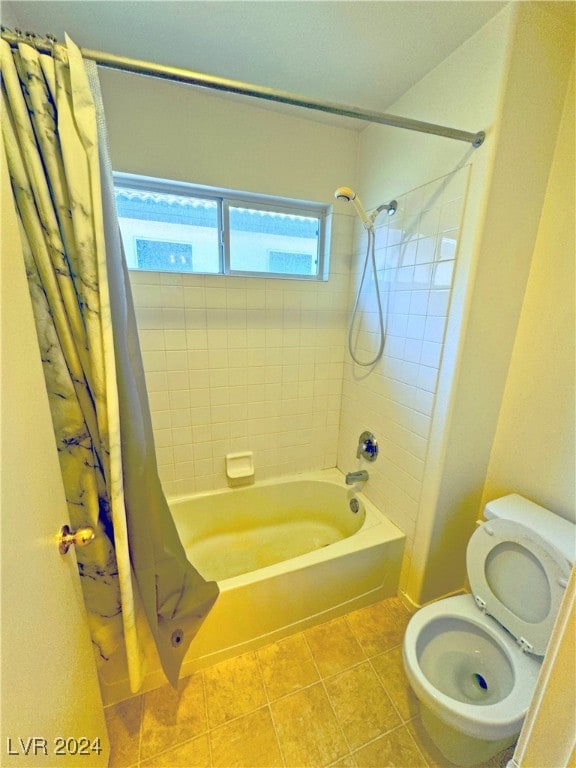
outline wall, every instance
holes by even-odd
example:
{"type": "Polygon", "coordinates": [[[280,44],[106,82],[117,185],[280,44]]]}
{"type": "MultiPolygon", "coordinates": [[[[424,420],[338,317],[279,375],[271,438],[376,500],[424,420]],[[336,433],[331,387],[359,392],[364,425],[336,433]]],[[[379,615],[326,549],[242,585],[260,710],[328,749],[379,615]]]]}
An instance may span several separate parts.
{"type": "MultiPolygon", "coordinates": [[[[408,535],[407,554],[400,589],[408,589],[412,551],[418,534],[434,519],[434,506],[425,499],[427,475],[437,476],[441,468],[437,435],[443,431],[455,368],[455,348],[463,323],[465,291],[471,279],[475,233],[483,221],[482,201],[496,142],[495,123],[506,61],[511,12],[505,9],[390,108],[389,112],[472,131],[487,130],[487,139],[479,150],[455,141],[372,125],[361,134],[359,165],[359,191],[370,209],[396,196],[404,203],[401,220],[404,231],[398,274],[391,270],[392,286],[388,335],[383,361],[374,370],[357,368],[346,355],[342,422],[337,465],[345,472],[355,467],[358,435],[365,429],[373,430],[383,447],[381,457],[368,467],[371,476],[364,490],[408,535]],[[418,246],[431,234],[442,242],[442,221],[449,216],[459,243],[457,253],[436,249],[421,259],[418,246]],[[468,192],[464,218],[459,226],[464,192],[468,192]],[[451,324],[445,329],[449,306],[451,324]]],[[[357,271],[364,259],[362,241],[357,239],[355,254],[357,271]]],[[[410,597],[417,602],[416,592],[410,597]]]]}
{"type": "Polygon", "coordinates": [[[487,473],[483,502],[511,492],[520,493],[576,523],[575,452],[575,289],[575,240],[574,213],[576,209],[575,191],[574,114],[574,75],[572,75],[545,199],[523,306],[487,473]]]}
{"type": "Polygon", "coordinates": [[[1,4],[0,10],[1,20],[1,24],[11,29],[21,27],[20,23],[17,19],[15,14],[13,8],[8,6],[5,2],[1,4]]]}
{"type": "MultiPolygon", "coordinates": [[[[149,393],[160,474],[166,493],[176,495],[226,486],[223,457],[229,452],[253,450],[257,479],[335,466],[340,413],[346,308],[353,220],[339,212],[330,217],[330,280],[326,282],[131,272],[131,277],[149,393]]],[[[294,198],[330,202],[335,187],[355,181],[358,133],[267,110],[170,83],[103,71],[101,77],[114,169],[121,171],[294,198]]]]}
{"type": "Polygon", "coordinates": [[[423,493],[425,527],[419,528],[416,563],[410,574],[410,592],[422,603],[458,588],[465,582],[465,548],[482,508],[482,494],[534,248],[573,57],[573,25],[568,23],[575,8],[564,3],[514,3],[509,53],[500,108],[495,125],[497,138],[491,176],[484,200],[486,220],[475,243],[473,271],[465,292],[464,324],[453,350],[457,353],[457,366],[438,452],[429,453],[428,485],[423,493]],[[438,467],[436,485],[434,479],[433,466],[438,467]]]}
{"type": "Polygon", "coordinates": [[[253,105],[263,103],[247,99],[223,97],[199,88],[102,69],[99,72],[105,105],[111,152],[115,170],[246,191],[329,203],[334,189],[349,179],[354,183],[356,179],[357,151],[357,132],[305,119],[309,113],[294,109],[284,114],[253,105]]]}
{"type": "Polygon", "coordinates": [[[509,768],[573,768],[576,764],[576,699],[574,695],[573,683],[576,673],[576,570],[573,569],[559,612],[539,675],[535,694],[528,710],[509,768]]]}
{"type": "MultiPolygon", "coordinates": [[[[399,402],[389,380],[375,372],[361,374],[346,358],[342,429],[339,450],[339,465],[343,470],[353,464],[358,433],[376,423],[387,446],[386,460],[370,466],[371,479],[364,489],[410,537],[400,589],[416,605],[461,588],[465,581],[465,547],[481,508],[482,493],[533,251],[569,70],[571,37],[564,4],[524,3],[510,5],[390,108],[390,112],[476,131],[484,127],[488,138],[479,150],[466,149],[454,142],[371,126],[361,136],[359,186],[370,207],[407,190],[419,189],[426,208],[426,184],[469,163],[470,180],[437,376],[425,400],[417,378],[424,348],[415,344],[414,330],[396,337],[393,315],[388,348],[405,350],[393,367],[392,378],[404,381],[404,399],[399,402]],[[373,391],[387,404],[389,419],[384,421],[361,405],[373,391]]],[[[410,309],[405,328],[414,328],[419,316],[410,309]]],[[[429,319],[429,307],[419,306],[420,326],[429,319]]],[[[558,463],[558,472],[564,473],[569,460],[558,463]]],[[[424,293],[432,288],[430,284],[419,287],[424,293]]]]}

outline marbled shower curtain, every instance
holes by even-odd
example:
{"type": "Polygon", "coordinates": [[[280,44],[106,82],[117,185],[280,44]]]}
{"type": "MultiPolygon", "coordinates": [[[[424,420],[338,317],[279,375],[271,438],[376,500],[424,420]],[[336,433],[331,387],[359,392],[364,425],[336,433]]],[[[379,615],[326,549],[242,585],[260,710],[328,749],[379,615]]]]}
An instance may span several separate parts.
{"type": "MultiPolygon", "coordinates": [[[[70,519],[73,528],[91,524],[97,532],[93,544],[76,552],[93,642],[102,665],[125,646],[131,688],[137,691],[143,678],[142,623],[146,618],[168,679],[175,685],[186,649],[217,596],[217,584],[206,582],[187,561],[159,483],[130,294],[111,194],[111,176],[106,166],[101,176],[104,125],[97,127],[95,103],[79,49],[68,38],[66,46],[55,44],[52,56],[41,54],[25,43],[13,51],[5,41],[1,41],[2,93],[2,134],[21,233],[22,245],[70,519]]],[[[98,100],[97,77],[93,71],[90,78],[98,100]]]]}

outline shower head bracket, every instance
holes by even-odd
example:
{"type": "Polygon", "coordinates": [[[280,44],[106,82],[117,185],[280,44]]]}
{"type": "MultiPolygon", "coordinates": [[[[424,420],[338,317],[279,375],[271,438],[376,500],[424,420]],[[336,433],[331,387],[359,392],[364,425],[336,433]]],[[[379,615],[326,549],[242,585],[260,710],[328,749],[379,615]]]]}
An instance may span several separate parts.
{"type": "Polygon", "coordinates": [[[376,218],[381,212],[386,211],[389,216],[391,216],[395,214],[397,210],[398,204],[396,200],[391,200],[388,204],[384,204],[377,207],[371,217],[374,222],[376,218]]]}
{"type": "Polygon", "coordinates": [[[335,198],[347,202],[351,202],[355,208],[364,226],[368,230],[373,230],[375,221],[378,215],[383,211],[387,211],[388,215],[393,215],[397,209],[397,201],[393,199],[390,203],[380,205],[372,214],[368,215],[360,199],[353,189],[346,187],[338,187],[334,194],[335,198]]]}

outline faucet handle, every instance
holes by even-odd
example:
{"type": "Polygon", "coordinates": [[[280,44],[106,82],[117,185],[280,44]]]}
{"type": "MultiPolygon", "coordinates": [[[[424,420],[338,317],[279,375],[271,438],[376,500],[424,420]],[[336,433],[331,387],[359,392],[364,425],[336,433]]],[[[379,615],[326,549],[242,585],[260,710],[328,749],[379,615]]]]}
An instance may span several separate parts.
{"type": "Polygon", "coordinates": [[[379,448],[378,447],[378,443],[374,435],[370,431],[365,431],[360,435],[357,452],[357,458],[362,457],[371,462],[375,461],[378,455],[379,448]]]}

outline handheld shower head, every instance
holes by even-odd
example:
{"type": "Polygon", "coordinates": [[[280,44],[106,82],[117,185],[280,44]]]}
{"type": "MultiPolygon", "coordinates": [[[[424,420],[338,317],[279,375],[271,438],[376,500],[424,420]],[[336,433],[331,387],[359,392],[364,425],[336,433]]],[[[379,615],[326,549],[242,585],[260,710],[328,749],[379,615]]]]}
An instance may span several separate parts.
{"type": "Polygon", "coordinates": [[[364,226],[367,230],[371,230],[373,227],[373,221],[367,214],[360,200],[355,191],[347,187],[338,187],[334,194],[335,198],[347,202],[352,202],[364,226]]]}
{"type": "Polygon", "coordinates": [[[352,189],[343,186],[336,189],[334,194],[335,198],[348,202],[350,202],[356,198],[356,193],[352,189]]]}

